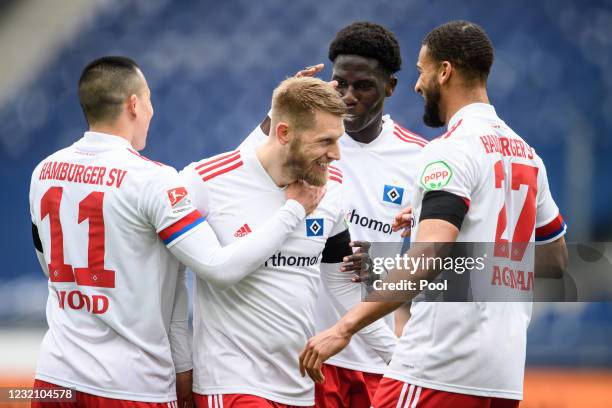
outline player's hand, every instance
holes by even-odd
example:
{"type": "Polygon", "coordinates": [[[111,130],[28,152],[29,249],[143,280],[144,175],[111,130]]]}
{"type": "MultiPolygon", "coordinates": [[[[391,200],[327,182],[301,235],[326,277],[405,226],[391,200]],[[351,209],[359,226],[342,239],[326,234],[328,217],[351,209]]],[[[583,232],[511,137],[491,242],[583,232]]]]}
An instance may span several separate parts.
{"type": "Polygon", "coordinates": [[[322,71],[324,67],[324,63],[319,63],[319,64],[311,66],[306,67],[295,74],[295,78],[308,77],[313,77],[317,74],[322,71]]]}
{"type": "Polygon", "coordinates": [[[287,187],[285,195],[287,200],[292,199],[297,200],[304,208],[307,215],[313,212],[326,193],[326,186],[321,186],[319,187],[311,185],[302,180],[298,180],[287,187]]]}
{"type": "Polygon", "coordinates": [[[336,324],[330,328],[309,339],[299,358],[299,364],[302,377],[307,373],[312,380],[318,383],[323,383],[325,379],[321,371],[322,364],[329,358],[338,353],[347,346],[352,336],[341,333],[341,331],[336,324]]]}
{"type": "MultiPolygon", "coordinates": [[[[303,69],[297,72],[294,77],[296,78],[309,77],[313,77],[323,70],[325,64],[321,63],[316,65],[306,67],[303,69]]],[[[332,80],[327,83],[334,88],[337,88],[338,84],[337,80],[332,80]]]]}
{"type": "Polygon", "coordinates": [[[402,238],[409,237],[411,233],[411,229],[413,225],[413,220],[412,207],[406,207],[399,212],[395,217],[392,226],[392,231],[395,232],[403,229],[401,236],[402,238]]]}
{"type": "Polygon", "coordinates": [[[176,374],[176,382],[177,404],[179,408],[191,408],[194,406],[192,394],[192,370],[182,372],[176,374]]]}
{"type": "Polygon", "coordinates": [[[369,252],[372,243],[365,241],[351,241],[350,246],[355,249],[352,255],[344,257],[340,269],[343,272],[353,272],[352,281],[355,282],[369,282],[373,276],[372,271],[372,261],[369,252]]]}

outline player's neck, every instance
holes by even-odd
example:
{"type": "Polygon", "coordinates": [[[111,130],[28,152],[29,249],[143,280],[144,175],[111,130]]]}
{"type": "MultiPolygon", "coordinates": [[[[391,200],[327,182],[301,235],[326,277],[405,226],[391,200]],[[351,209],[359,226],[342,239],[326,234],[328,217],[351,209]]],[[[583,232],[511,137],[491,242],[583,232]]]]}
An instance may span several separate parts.
{"type": "Polygon", "coordinates": [[[447,98],[444,111],[444,121],[447,126],[450,120],[459,110],[468,105],[475,103],[483,103],[490,104],[490,102],[485,87],[476,87],[468,89],[464,89],[459,92],[454,92],[452,97],[447,98]]]}
{"type": "Polygon", "coordinates": [[[105,124],[98,124],[89,126],[89,131],[93,132],[102,133],[122,138],[127,140],[133,147],[132,138],[132,133],[126,127],[119,124],[111,124],[113,125],[105,124]]]}
{"type": "Polygon", "coordinates": [[[278,187],[284,187],[297,180],[291,178],[291,176],[283,166],[283,161],[278,159],[282,156],[282,152],[276,150],[270,143],[267,143],[256,149],[256,156],[264,169],[278,187]]]}
{"type": "Polygon", "coordinates": [[[375,140],[380,134],[382,130],[382,120],[383,112],[381,111],[375,118],[371,123],[361,130],[356,132],[352,132],[348,131],[346,133],[354,140],[360,143],[368,144],[375,140]]]}

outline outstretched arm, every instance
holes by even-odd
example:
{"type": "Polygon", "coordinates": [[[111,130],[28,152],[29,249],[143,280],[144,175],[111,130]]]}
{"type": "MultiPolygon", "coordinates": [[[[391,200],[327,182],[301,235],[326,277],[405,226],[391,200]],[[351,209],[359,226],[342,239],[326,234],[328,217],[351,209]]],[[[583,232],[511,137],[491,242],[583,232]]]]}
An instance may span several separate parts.
{"type": "MultiPolygon", "coordinates": [[[[401,301],[394,301],[394,294],[382,292],[372,292],[367,299],[351,309],[331,328],[311,338],[306,345],[299,358],[301,375],[307,374],[316,382],[322,383],[324,379],[321,370],[321,364],[329,358],[344,349],[353,335],[363,328],[395,310],[407,301],[411,301],[419,292],[411,291],[406,294],[406,298],[401,301]]],[[[419,245],[413,245],[408,252],[409,257],[418,257],[422,256],[431,257],[441,256],[441,247],[434,242],[454,242],[459,232],[458,228],[449,222],[438,219],[427,219],[420,222],[417,238],[419,245]]],[[[403,270],[391,270],[384,282],[399,282],[403,280],[414,281],[417,288],[420,280],[425,279],[432,280],[438,275],[439,271],[420,268],[414,273],[403,270]]]]}
{"type": "Polygon", "coordinates": [[[290,200],[277,211],[274,216],[261,227],[244,237],[233,242],[229,246],[221,247],[213,230],[207,222],[191,234],[169,248],[173,255],[190,269],[199,277],[218,289],[222,290],[234,285],[256,269],[277,250],[304,217],[305,213],[304,208],[296,201],[290,200]]]}
{"type": "MultiPolygon", "coordinates": [[[[211,226],[206,222],[201,222],[201,226],[183,239],[168,244],[170,251],[199,277],[220,290],[225,289],[235,284],[255,270],[276,251],[304,218],[306,214],[312,212],[325,194],[325,187],[315,187],[301,181],[294,183],[287,187],[286,194],[287,201],[265,224],[246,236],[239,239],[224,247],[221,246],[211,226]]],[[[201,190],[195,198],[197,202],[205,201],[201,196],[205,191],[201,190]]],[[[174,230],[172,226],[165,229],[170,228],[170,233],[174,230]]],[[[163,231],[159,235],[165,235],[163,231]]]]}
{"type": "MultiPolygon", "coordinates": [[[[323,253],[321,268],[322,281],[325,288],[330,294],[330,298],[334,307],[340,315],[344,315],[349,309],[361,302],[362,298],[361,285],[353,281],[348,270],[355,270],[351,268],[343,267],[341,262],[353,258],[350,244],[350,237],[348,229],[334,236],[329,238],[323,253]]],[[[383,320],[378,320],[358,331],[357,333],[387,364],[390,360],[397,343],[397,338],[389,326],[383,320]]],[[[353,265],[361,266],[356,261],[353,265]]]]}

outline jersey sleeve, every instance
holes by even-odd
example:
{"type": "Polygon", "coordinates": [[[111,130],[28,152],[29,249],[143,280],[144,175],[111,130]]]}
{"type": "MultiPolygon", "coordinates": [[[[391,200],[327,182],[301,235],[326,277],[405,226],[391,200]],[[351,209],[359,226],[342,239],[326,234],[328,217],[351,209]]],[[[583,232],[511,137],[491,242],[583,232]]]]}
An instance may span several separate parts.
{"type": "Polygon", "coordinates": [[[432,191],[444,191],[461,197],[469,201],[478,181],[476,166],[475,162],[461,142],[450,140],[440,140],[428,144],[423,150],[417,166],[417,183],[419,188],[423,189],[425,193],[432,191]]]}
{"type": "Polygon", "coordinates": [[[567,227],[550,191],[545,165],[538,156],[539,162],[538,183],[538,191],[536,201],[536,225],[535,238],[536,244],[544,244],[554,241],[562,236],[566,233],[567,227]]]}
{"type": "MultiPolygon", "coordinates": [[[[328,291],[333,306],[341,317],[353,307],[360,303],[362,298],[362,292],[360,284],[352,282],[351,277],[352,273],[339,271],[340,263],[321,263],[321,275],[324,290],[328,291]]],[[[373,350],[387,363],[390,361],[397,343],[397,338],[389,326],[381,319],[365,327],[357,333],[366,343],[373,350]]]]}
{"type": "Polygon", "coordinates": [[[195,163],[194,162],[180,171],[179,175],[185,186],[193,204],[203,217],[207,217],[210,209],[210,196],[207,184],[203,182],[201,178],[195,169],[195,163]]]}
{"type": "MultiPolygon", "coordinates": [[[[335,191],[329,193],[338,194],[338,216],[327,241],[322,255],[321,266],[321,276],[324,289],[328,291],[333,306],[340,315],[344,315],[349,309],[361,302],[361,285],[356,283],[352,282],[352,273],[339,271],[343,257],[352,254],[352,249],[349,244],[350,236],[348,224],[345,218],[346,199],[342,187],[337,185],[335,191]]],[[[357,333],[386,363],[390,361],[398,339],[387,324],[382,320],[378,320],[357,333]]]]}
{"type": "Polygon", "coordinates": [[[169,331],[169,337],[172,359],[177,373],[184,372],[192,369],[192,354],[191,350],[192,336],[189,328],[188,319],[188,297],[186,283],[186,276],[185,267],[181,265],[178,272],[172,313],[169,331]]]}
{"type": "Polygon", "coordinates": [[[140,199],[140,208],[168,248],[174,245],[197,229],[199,225],[204,222],[204,218],[195,207],[184,183],[173,168],[165,166],[150,178],[148,183],[143,188],[140,199]]]}

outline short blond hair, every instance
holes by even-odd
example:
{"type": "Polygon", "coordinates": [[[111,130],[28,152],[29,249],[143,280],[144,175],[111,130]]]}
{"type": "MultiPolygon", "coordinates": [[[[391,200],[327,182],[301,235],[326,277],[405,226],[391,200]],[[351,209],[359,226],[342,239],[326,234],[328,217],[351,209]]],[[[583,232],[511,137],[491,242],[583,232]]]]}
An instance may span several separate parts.
{"type": "Polygon", "coordinates": [[[272,100],[272,122],[286,121],[292,124],[296,129],[301,130],[307,129],[313,127],[315,122],[315,114],[318,110],[342,117],[347,113],[347,108],[338,91],[329,84],[318,78],[307,77],[297,78],[293,77],[282,81],[273,93],[272,100]]]}

